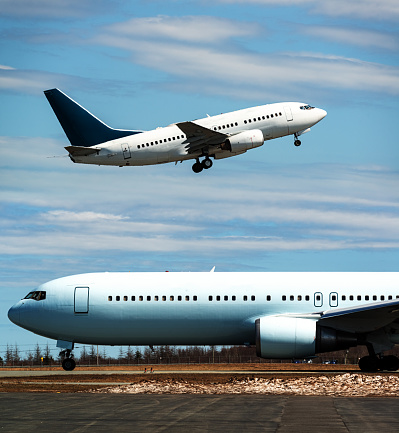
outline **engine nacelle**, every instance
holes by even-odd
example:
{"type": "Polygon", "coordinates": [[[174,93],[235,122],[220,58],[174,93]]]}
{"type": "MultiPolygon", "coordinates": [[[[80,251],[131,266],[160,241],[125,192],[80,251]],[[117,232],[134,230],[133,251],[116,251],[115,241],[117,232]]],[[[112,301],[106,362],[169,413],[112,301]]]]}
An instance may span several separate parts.
{"type": "Polygon", "coordinates": [[[313,356],[318,353],[345,349],[358,345],[358,340],[355,334],[334,329],[322,326],[316,320],[308,318],[301,318],[278,316],[266,316],[256,320],[256,344],[257,356],[264,358],[302,358],[313,356]]]}
{"type": "Polygon", "coordinates": [[[257,129],[253,129],[255,130],[250,130],[239,133],[228,138],[224,144],[220,147],[224,150],[227,150],[231,152],[236,154],[244,152],[247,150],[258,147],[263,145],[264,139],[262,131],[257,129]]]}

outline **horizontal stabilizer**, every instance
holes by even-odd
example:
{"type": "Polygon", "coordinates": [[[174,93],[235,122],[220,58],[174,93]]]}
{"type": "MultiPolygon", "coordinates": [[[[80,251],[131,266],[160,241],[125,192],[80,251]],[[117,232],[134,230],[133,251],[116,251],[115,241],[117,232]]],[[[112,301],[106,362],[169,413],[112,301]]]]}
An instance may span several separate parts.
{"type": "Polygon", "coordinates": [[[90,148],[79,146],[68,146],[64,148],[73,156],[85,156],[99,152],[101,150],[100,148],[94,149],[95,148],[90,148]]]}

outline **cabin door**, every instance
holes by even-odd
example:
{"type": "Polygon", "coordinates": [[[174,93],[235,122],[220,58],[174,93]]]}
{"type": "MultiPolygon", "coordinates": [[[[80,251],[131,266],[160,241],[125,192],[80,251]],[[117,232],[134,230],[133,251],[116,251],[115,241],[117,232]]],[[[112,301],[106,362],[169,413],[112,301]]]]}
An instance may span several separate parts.
{"type": "Polygon", "coordinates": [[[74,301],[74,312],[77,313],[88,313],[89,305],[89,287],[77,287],[75,288],[74,301]]]}

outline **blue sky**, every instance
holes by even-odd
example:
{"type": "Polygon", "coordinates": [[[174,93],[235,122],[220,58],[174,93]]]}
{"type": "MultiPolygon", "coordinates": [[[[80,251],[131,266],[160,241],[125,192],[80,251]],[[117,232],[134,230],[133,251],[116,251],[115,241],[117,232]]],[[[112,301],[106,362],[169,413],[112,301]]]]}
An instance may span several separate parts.
{"type": "Polygon", "coordinates": [[[399,86],[399,6],[396,0],[303,0],[123,1],[65,0],[0,0],[0,165],[1,198],[0,229],[0,357],[8,343],[26,350],[48,341],[12,325],[5,314],[10,306],[39,284],[60,276],[93,271],[209,271],[214,265],[218,271],[396,271],[399,260],[399,153],[397,125],[399,86]],[[271,102],[300,101],[326,109],[329,115],[302,138],[303,146],[294,148],[292,136],[271,141],[241,156],[215,162],[213,169],[195,176],[189,162],[151,167],[97,167],[72,164],[63,147],[69,144],[45,98],[42,90],[58,87],[112,127],[130,129],[148,129],[271,102]]]}

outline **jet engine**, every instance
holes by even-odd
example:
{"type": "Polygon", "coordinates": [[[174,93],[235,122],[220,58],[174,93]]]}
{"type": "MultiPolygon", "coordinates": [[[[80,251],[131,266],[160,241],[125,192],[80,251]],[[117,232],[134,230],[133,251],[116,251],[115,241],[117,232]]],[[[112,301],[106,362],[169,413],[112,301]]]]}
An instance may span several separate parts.
{"type": "Polygon", "coordinates": [[[230,136],[221,146],[222,150],[227,150],[233,153],[241,153],[247,150],[258,147],[263,145],[264,141],[264,138],[261,130],[256,129],[252,130],[246,131],[230,136]]]}
{"type": "Polygon", "coordinates": [[[256,319],[256,344],[257,356],[264,358],[302,358],[313,356],[317,353],[346,349],[359,344],[356,335],[348,332],[336,330],[332,328],[322,326],[317,320],[310,318],[302,318],[282,316],[267,316],[256,319]]]}

